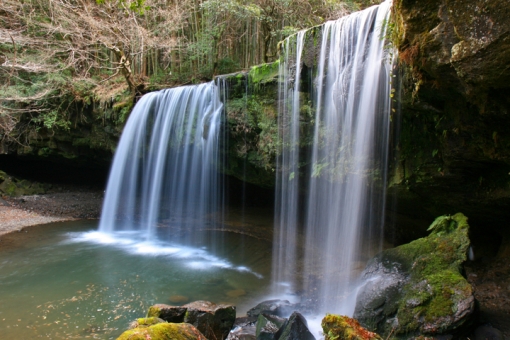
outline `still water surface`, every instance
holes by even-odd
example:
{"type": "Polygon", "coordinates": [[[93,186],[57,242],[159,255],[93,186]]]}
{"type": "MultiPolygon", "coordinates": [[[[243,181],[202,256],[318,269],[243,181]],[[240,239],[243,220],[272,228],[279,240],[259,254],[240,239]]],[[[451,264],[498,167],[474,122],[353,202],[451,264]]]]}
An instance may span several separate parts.
{"type": "Polygon", "coordinates": [[[0,245],[0,339],[83,339],[87,338],[114,339],[126,329],[129,323],[136,318],[144,316],[149,306],[156,303],[165,303],[178,305],[197,300],[207,300],[217,303],[229,303],[237,306],[237,314],[242,315],[251,307],[262,300],[269,292],[271,244],[266,241],[231,232],[217,232],[223,241],[223,249],[214,249],[206,245],[195,247],[187,247],[161,242],[140,242],[140,235],[126,233],[113,236],[97,233],[97,221],[80,221],[52,224],[30,228],[27,232],[1,237],[0,245]]]}

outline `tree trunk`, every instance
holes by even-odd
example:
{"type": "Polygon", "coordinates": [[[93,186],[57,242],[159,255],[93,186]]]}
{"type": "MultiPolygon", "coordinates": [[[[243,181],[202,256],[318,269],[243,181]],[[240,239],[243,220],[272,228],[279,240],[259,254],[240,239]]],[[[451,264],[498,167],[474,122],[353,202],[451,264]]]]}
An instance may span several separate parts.
{"type": "Polygon", "coordinates": [[[125,56],[124,52],[119,49],[119,48],[115,46],[112,48],[118,60],[118,64],[124,77],[133,96],[137,96],[136,95],[138,91],[138,87],[133,76],[129,59],[125,56]]]}

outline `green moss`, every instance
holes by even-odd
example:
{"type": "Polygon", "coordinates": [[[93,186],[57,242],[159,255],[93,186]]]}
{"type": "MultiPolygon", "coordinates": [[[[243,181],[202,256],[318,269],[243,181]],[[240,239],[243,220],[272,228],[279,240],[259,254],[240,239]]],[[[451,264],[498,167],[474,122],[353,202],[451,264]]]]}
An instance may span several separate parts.
{"type": "Polygon", "coordinates": [[[4,181],[0,186],[0,190],[5,194],[9,196],[17,196],[16,194],[18,190],[18,189],[15,183],[11,181],[4,181]]]}
{"type": "Polygon", "coordinates": [[[0,192],[6,195],[11,196],[19,196],[40,194],[45,193],[47,188],[43,184],[36,182],[31,182],[27,180],[22,180],[12,177],[8,176],[5,172],[0,171],[0,192]]]}
{"type": "Polygon", "coordinates": [[[159,318],[159,317],[161,314],[161,309],[156,305],[151,305],[153,306],[149,307],[147,314],[147,318],[155,317],[159,318]]]}
{"type": "Polygon", "coordinates": [[[248,75],[250,83],[254,85],[264,84],[270,82],[274,82],[278,78],[279,70],[279,59],[276,62],[253,66],[250,70],[248,75]]]}
{"type": "Polygon", "coordinates": [[[119,124],[124,124],[129,116],[133,107],[133,100],[129,93],[124,93],[117,96],[115,104],[113,106],[113,110],[116,114],[117,118],[118,116],[116,123],[119,124]]]}
{"type": "Polygon", "coordinates": [[[436,325],[438,331],[444,331],[443,327],[442,318],[449,317],[455,313],[454,309],[457,302],[469,297],[473,294],[472,288],[461,274],[462,265],[465,260],[470,243],[468,235],[469,227],[467,223],[467,217],[460,213],[451,216],[442,216],[436,219],[429,229],[433,231],[429,236],[384,252],[382,258],[383,264],[390,268],[396,263],[401,263],[401,269],[410,273],[410,280],[403,288],[403,297],[400,302],[397,314],[399,325],[394,334],[420,332],[423,322],[436,325]]]}
{"type": "Polygon", "coordinates": [[[331,314],[327,314],[323,319],[321,323],[323,330],[325,340],[383,340],[378,334],[369,331],[364,328],[354,319],[344,316],[331,314]]]}
{"type": "Polygon", "coordinates": [[[72,141],[72,145],[75,146],[88,146],[92,143],[91,142],[90,138],[85,137],[83,138],[76,138],[72,141]]]}
{"type": "Polygon", "coordinates": [[[226,104],[229,134],[228,153],[228,161],[223,172],[251,183],[268,187],[272,186],[274,182],[275,159],[279,146],[278,126],[276,102],[274,97],[262,95],[257,90],[257,94],[248,95],[244,94],[241,97],[229,100],[226,104]]]}
{"type": "Polygon", "coordinates": [[[38,149],[37,155],[42,157],[46,157],[52,154],[52,152],[49,148],[45,147],[38,149]]]}
{"type": "Polygon", "coordinates": [[[160,323],[164,322],[165,321],[157,317],[148,317],[146,318],[138,318],[136,321],[138,327],[149,326],[160,323]]]}
{"type": "Polygon", "coordinates": [[[126,331],[119,336],[116,340],[144,340],[148,339],[157,340],[205,340],[205,337],[192,325],[185,323],[175,324],[177,323],[160,323],[146,327],[141,327],[126,331]]]}

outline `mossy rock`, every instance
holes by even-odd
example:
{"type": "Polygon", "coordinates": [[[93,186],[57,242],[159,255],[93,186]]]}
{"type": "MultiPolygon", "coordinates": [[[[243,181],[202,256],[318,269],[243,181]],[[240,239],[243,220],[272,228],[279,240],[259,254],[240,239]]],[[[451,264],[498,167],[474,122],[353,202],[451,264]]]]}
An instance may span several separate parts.
{"type": "Polygon", "coordinates": [[[147,317],[145,318],[139,318],[134,321],[130,324],[130,329],[147,327],[160,323],[165,323],[166,321],[160,318],[156,317],[147,317]]]}
{"type": "Polygon", "coordinates": [[[182,306],[174,306],[163,304],[157,304],[150,307],[147,314],[147,318],[155,317],[170,322],[178,323],[182,322],[191,324],[204,334],[208,338],[222,339],[226,337],[234,324],[236,315],[236,310],[235,306],[229,305],[217,305],[208,301],[196,301],[182,306]]]}
{"type": "Polygon", "coordinates": [[[469,229],[466,216],[459,213],[452,216],[442,216],[436,219],[429,229],[431,233],[429,236],[383,252],[369,262],[362,276],[367,282],[359,292],[354,316],[364,326],[387,337],[391,333],[394,337],[405,338],[420,335],[438,335],[455,333],[471,321],[474,310],[474,290],[463,276],[463,264],[466,260],[470,242],[468,235],[469,229]]]}
{"type": "Polygon", "coordinates": [[[160,318],[168,322],[175,323],[179,323],[184,322],[185,314],[188,308],[178,306],[174,306],[163,304],[157,304],[150,307],[147,314],[147,318],[160,318]]]}
{"type": "Polygon", "coordinates": [[[277,81],[279,73],[279,65],[280,63],[278,59],[276,62],[270,63],[253,66],[250,70],[248,74],[249,80],[251,84],[255,85],[273,82],[277,81]]]}
{"type": "Polygon", "coordinates": [[[44,194],[47,189],[45,185],[37,182],[33,182],[26,180],[21,180],[10,176],[6,173],[0,170],[0,192],[8,196],[15,197],[30,195],[44,194]]]}
{"type": "Polygon", "coordinates": [[[335,340],[339,339],[344,340],[382,340],[382,338],[376,333],[368,331],[360,325],[358,321],[349,317],[340,315],[328,314],[323,319],[321,323],[323,330],[325,340],[335,340]]]}
{"type": "Polygon", "coordinates": [[[144,340],[148,339],[155,340],[207,340],[201,332],[196,329],[193,325],[186,323],[158,323],[147,327],[140,327],[126,331],[119,336],[116,340],[144,340]]]}

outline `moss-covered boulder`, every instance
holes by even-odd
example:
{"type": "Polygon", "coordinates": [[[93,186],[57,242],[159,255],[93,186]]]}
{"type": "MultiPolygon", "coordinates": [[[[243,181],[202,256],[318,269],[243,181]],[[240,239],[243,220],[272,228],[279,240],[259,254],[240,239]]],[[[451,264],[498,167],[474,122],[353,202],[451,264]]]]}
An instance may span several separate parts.
{"type": "Polygon", "coordinates": [[[432,232],[429,236],[395,248],[384,251],[369,262],[362,276],[366,283],[358,293],[354,316],[366,328],[386,336],[390,334],[399,338],[407,338],[421,335],[432,336],[457,333],[465,326],[469,324],[473,316],[475,304],[472,287],[463,276],[463,267],[470,245],[468,234],[469,228],[466,217],[460,213],[450,216],[442,216],[436,219],[428,229],[432,232]]]}
{"type": "Polygon", "coordinates": [[[218,305],[208,301],[197,301],[181,306],[173,306],[162,304],[158,304],[150,307],[147,316],[148,318],[153,317],[160,318],[166,321],[178,323],[179,322],[188,323],[196,327],[199,331],[203,333],[207,339],[225,339],[232,328],[236,317],[236,308],[232,305],[218,305]]]}
{"type": "Polygon", "coordinates": [[[150,306],[147,314],[147,318],[160,318],[168,322],[177,323],[184,322],[185,315],[187,310],[187,308],[180,306],[175,306],[163,304],[154,304],[156,305],[150,306]]]}
{"type": "Polygon", "coordinates": [[[192,325],[185,323],[158,323],[153,325],[140,327],[128,330],[121,334],[116,340],[145,340],[149,339],[154,340],[208,340],[205,336],[192,325]]]}
{"type": "Polygon", "coordinates": [[[129,328],[131,329],[147,327],[160,323],[165,323],[166,321],[160,318],[154,317],[150,317],[146,318],[139,318],[135,320],[131,323],[129,328]]]}
{"type": "Polygon", "coordinates": [[[328,314],[323,319],[321,323],[325,340],[338,340],[336,339],[345,340],[383,340],[378,334],[369,331],[362,327],[357,320],[349,317],[340,315],[328,314]]]}
{"type": "Polygon", "coordinates": [[[48,188],[43,184],[26,180],[21,180],[11,176],[4,172],[0,170],[0,193],[9,196],[15,197],[29,195],[44,194],[48,188]]]}

